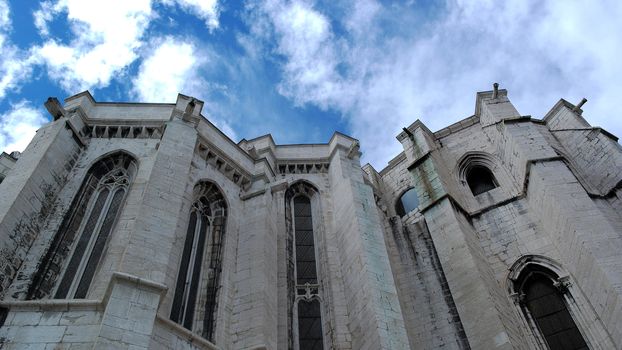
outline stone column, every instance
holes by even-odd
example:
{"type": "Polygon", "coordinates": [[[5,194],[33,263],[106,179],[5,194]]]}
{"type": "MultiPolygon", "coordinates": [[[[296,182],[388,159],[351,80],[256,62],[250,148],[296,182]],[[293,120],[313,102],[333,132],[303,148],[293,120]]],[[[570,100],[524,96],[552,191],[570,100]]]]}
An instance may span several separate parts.
{"type": "Polygon", "coordinates": [[[383,231],[376,207],[371,187],[364,183],[358,156],[339,148],[335,151],[330,164],[329,175],[333,201],[335,220],[335,230],[340,250],[352,338],[352,349],[407,349],[409,345],[404,326],[404,322],[391,270],[383,235],[383,231]]]}
{"type": "Polygon", "coordinates": [[[410,169],[420,201],[420,205],[449,287],[470,345],[474,349],[508,349],[512,348],[508,334],[496,308],[495,300],[491,293],[497,286],[492,272],[479,244],[476,232],[468,221],[452,204],[447,189],[451,186],[448,180],[447,169],[436,151],[432,151],[412,164],[416,165],[410,169]]]}
{"type": "Polygon", "coordinates": [[[426,221],[453,298],[470,345],[474,349],[509,349],[513,348],[506,330],[499,315],[492,296],[490,290],[497,287],[494,276],[482,251],[478,245],[476,233],[463,216],[454,209],[449,198],[443,198],[424,213],[426,221]]]}
{"type": "Polygon", "coordinates": [[[272,209],[272,196],[269,190],[262,194],[246,199],[244,203],[244,219],[240,224],[239,239],[237,252],[236,293],[233,310],[232,327],[235,331],[233,338],[233,349],[277,349],[277,330],[278,326],[277,317],[277,250],[275,216],[272,209]]]}
{"type": "Polygon", "coordinates": [[[287,271],[288,256],[287,251],[287,237],[285,217],[285,192],[289,183],[284,181],[277,184],[273,185],[271,189],[272,195],[273,217],[276,223],[276,231],[277,264],[276,268],[277,272],[277,296],[278,300],[277,307],[277,348],[282,349],[287,349],[289,345],[289,334],[288,330],[289,318],[288,312],[289,297],[287,287],[288,280],[287,271]]]}
{"type": "Polygon", "coordinates": [[[114,273],[111,279],[111,283],[104,301],[105,307],[99,332],[94,342],[93,349],[148,349],[152,336],[156,316],[161,297],[166,290],[166,286],[141,279],[137,277],[120,273],[114,273]]]}
{"type": "MultiPolygon", "coordinates": [[[[189,98],[180,95],[171,120],[167,123],[156,154],[151,174],[146,185],[134,228],[124,254],[121,266],[121,271],[158,283],[164,283],[171,250],[174,244],[176,228],[180,219],[183,198],[188,182],[191,164],[197,139],[196,121],[183,119],[190,119],[181,116],[189,98]]],[[[194,114],[197,119],[200,112],[195,109],[194,114]]],[[[187,111],[184,116],[191,112],[187,111]]]]}

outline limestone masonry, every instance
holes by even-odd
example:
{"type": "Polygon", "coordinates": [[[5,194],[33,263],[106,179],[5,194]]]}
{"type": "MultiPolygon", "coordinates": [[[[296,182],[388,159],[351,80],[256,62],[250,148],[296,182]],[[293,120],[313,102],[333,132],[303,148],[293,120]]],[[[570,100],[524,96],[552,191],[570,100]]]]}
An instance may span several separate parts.
{"type": "Polygon", "coordinates": [[[580,108],[562,99],[541,119],[520,115],[496,83],[493,91],[476,93],[475,114],[434,133],[418,120],[396,135],[404,150],[379,171],[368,164],[361,167],[358,140],[336,132],[326,144],[276,145],[270,134],[235,144],[201,114],[203,102],[180,94],[175,104],[100,103],[86,91],[66,99],[63,106],[53,97],[45,103],[54,120],[41,128],[24,152],[0,155],[0,349],[603,349],[622,349],[622,150],[617,138],[601,128],[589,126],[580,108]]]}

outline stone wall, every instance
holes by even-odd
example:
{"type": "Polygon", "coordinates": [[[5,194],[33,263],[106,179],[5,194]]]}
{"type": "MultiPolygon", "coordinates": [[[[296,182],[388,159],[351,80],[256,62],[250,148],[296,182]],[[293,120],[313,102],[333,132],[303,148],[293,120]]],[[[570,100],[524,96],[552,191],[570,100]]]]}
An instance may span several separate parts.
{"type": "Polygon", "coordinates": [[[13,168],[14,167],[17,160],[8,154],[4,152],[0,152],[0,184],[8,174],[9,170],[13,168]]]}
{"type": "Polygon", "coordinates": [[[0,331],[0,347],[10,349],[37,348],[90,349],[147,349],[152,337],[157,309],[164,286],[138,277],[120,273],[114,273],[102,300],[46,300],[1,302],[0,307],[9,310],[0,331]]]}
{"type": "Polygon", "coordinates": [[[336,200],[334,204],[335,215],[340,218],[335,228],[340,241],[342,268],[344,272],[344,281],[350,319],[350,328],[353,340],[352,347],[358,349],[405,348],[408,342],[403,322],[403,318],[391,272],[381,226],[371,188],[363,182],[362,173],[356,168],[358,159],[352,160],[342,153],[333,159],[330,170],[331,182],[331,189],[336,200]]]}
{"type": "MultiPolygon", "coordinates": [[[[572,315],[592,349],[606,349],[622,347],[622,262],[620,258],[622,221],[622,151],[614,136],[590,126],[570,104],[561,100],[543,120],[519,115],[504,91],[478,93],[475,115],[434,133],[418,120],[397,136],[405,149],[379,173],[369,165],[361,168],[357,141],[337,132],[325,145],[276,145],[269,135],[236,144],[200,115],[203,102],[181,94],[175,104],[99,104],[86,92],[66,100],[66,115],[42,128],[0,187],[0,280],[1,309],[0,348],[33,348],[216,349],[291,349],[297,329],[293,329],[292,220],[287,191],[302,182],[313,188],[312,207],[324,347],[338,349],[401,349],[412,348],[485,349],[536,349],[538,340],[510,290],[509,270],[525,256],[545,257],[568,275],[572,315]],[[85,300],[25,300],[50,245],[93,163],[114,152],[124,152],[135,159],[138,168],[85,300]],[[189,331],[169,319],[196,184],[213,183],[226,202],[227,211],[216,297],[216,319],[212,342],[202,338],[202,324],[189,331]],[[475,159],[490,167],[497,188],[475,196],[465,180],[465,168],[475,159]],[[396,201],[411,186],[417,190],[420,207],[400,218],[394,214],[396,201]]],[[[52,273],[60,275],[73,244],[69,241],[52,273]]],[[[208,295],[202,289],[197,301],[204,304],[208,295]]]]}
{"type": "Polygon", "coordinates": [[[19,305],[4,304],[11,310],[8,314],[4,324],[0,329],[0,346],[4,349],[46,348],[53,348],[62,343],[65,349],[81,349],[92,348],[94,341],[98,334],[103,316],[103,311],[98,310],[98,302],[76,303],[66,302],[53,304],[51,302],[26,305],[19,305]]]}
{"type": "Polygon", "coordinates": [[[5,295],[6,290],[17,274],[18,270],[27,256],[30,248],[47,222],[49,214],[54,210],[58,193],[66,184],[68,176],[81,152],[81,145],[75,141],[72,131],[67,127],[67,121],[64,117],[39,129],[36,135],[21,156],[17,170],[11,172],[0,185],[0,265],[2,269],[0,276],[0,297],[5,295]]]}
{"type": "MultiPolygon", "coordinates": [[[[407,167],[419,197],[423,218],[417,213],[407,215],[403,219],[387,216],[385,222],[387,244],[411,342],[439,342],[437,333],[429,332],[422,339],[412,335],[421,322],[434,323],[408,310],[416,301],[407,291],[416,290],[414,282],[423,272],[404,268],[404,262],[425,253],[425,245],[419,244],[409,231],[422,232],[406,222],[426,222],[437,254],[470,344],[476,348],[532,348],[536,343],[533,333],[508,294],[508,271],[517,260],[526,255],[540,255],[558,261],[576,277],[579,272],[591,271],[590,280],[580,281],[575,297],[577,322],[594,348],[612,348],[618,343],[616,318],[611,316],[620,295],[617,286],[620,259],[612,255],[621,243],[618,190],[622,169],[618,161],[622,154],[615,138],[597,128],[593,128],[566,102],[558,103],[543,121],[520,116],[507,98],[507,93],[503,89],[495,99],[491,92],[478,93],[476,115],[433,134],[418,121],[397,137],[404,146],[404,154],[391,161],[388,167],[380,172],[383,180],[374,185],[390,203],[402,184],[410,181],[402,173],[407,167]],[[475,197],[461,176],[461,164],[470,158],[483,159],[495,177],[498,187],[475,197]],[[574,238],[579,231],[592,238],[588,245],[584,239],[574,238]],[[607,322],[599,321],[602,316],[607,322]]],[[[435,318],[446,314],[442,307],[431,312],[435,318]]],[[[454,345],[460,340],[459,332],[448,337],[454,345]]]]}
{"type": "Polygon", "coordinates": [[[410,349],[433,349],[437,348],[456,349],[471,349],[462,324],[442,267],[433,242],[424,219],[420,213],[412,213],[403,219],[396,216],[389,219],[390,225],[389,233],[385,237],[390,254],[391,262],[407,331],[409,337],[410,349]]]}

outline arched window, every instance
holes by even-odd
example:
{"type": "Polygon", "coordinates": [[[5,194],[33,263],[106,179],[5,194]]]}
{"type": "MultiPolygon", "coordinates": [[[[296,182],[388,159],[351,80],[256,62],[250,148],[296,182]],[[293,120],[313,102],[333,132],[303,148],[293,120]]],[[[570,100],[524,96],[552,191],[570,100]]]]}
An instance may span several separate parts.
{"type": "Polygon", "coordinates": [[[316,260],[316,239],[314,233],[314,224],[312,198],[318,193],[312,186],[305,183],[299,183],[289,188],[286,194],[286,210],[291,210],[293,219],[291,223],[292,234],[288,240],[292,247],[290,255],[291,268],[288,272],[289,279],[294,287],[290,298],[293,303],[291,310],[293,349],[324,349],[324,335],[322,325],[322,309],[320,291],[320,282],[318,276],[318,268],[316,260]]]}
{"type": "Polygon", "coordinates": [[[27,299],[40,298],[49,295],[56,284],[55,299],[73,298],[85,298],[112,231],[120,212],[137,167],[135,160],[125,153],[117,153],[95,163],[88,172],[86,177],[48,251],[44,257],[29,289],[27,299]],[[63,275],[59,284],[55,283],[59,275],[63,275]],[[62,272],[59,267],[64,267],[62,272]]]}
{"type": "Polygon", "coordinates": [[[534,273],[525,282],[522,289],[524,296],[524,304],[551,350],[555,350],[588,349],[586,344],[567,308],[561,295],[561,291],[555,287],[553,282],[550,277],[544,274],[534,273]]]}
{"type": "Polygon", "coordinates": [[[316,264],[316,258],[311,209],[311,203],[308,197],[300,195],[294,198],[295,253],[296,267],[296,286],[299,296],[304,295],[298,301],[298,335],[299,349],[323,349],[323,339],[321,319],[320,305],[318,300],[310,297],[313,292],[317,292],[319,286],[318,282],[316,264]]]}
{"type": "Polygon", "coordinates": [[[403,193],[397,202],[395,207],[396,209],[396,214],[402,217],[408,213],[416,209],[419,205],[419,201],[416,190],[414,188],[410,188],[410,189],[403,193]]]}
{"type": "Polygon", "coordinates": [[[221,192],[216,185],[210,182],[204,182],[195,186],[194,195],[195,199],[192,205],[180,263],[170,318],[184,327],[200,334],[208,340],[212,340],[216,321],[217,295],[222,267],[221,258],[227,211],[227,205],[221,192]],[[198,302],[205,299],[205,303],[198,302]]]}
{"type": "Polygon", "coordinates": [[[526,319],[536,334],[536,338],[545,343],[550,350],[578,350],[589,349],[569,310],[565,294],[568,293],[568,282],[567,277],[561,278],[554,271],[536,263],[527,263],[513,283],[513,287],[515,300],[521,308],[526,319]]]}
{"type": "Polygon", "coordinates": [[[487,167],[480,165],[474,165],[467,170],[466,176],[466,180],[474,196],[489,191],[497,187],[496,182],[492,173],[487,167]]]}
{"type": "Polygon", "coordinates": [[[456,173],[461,184],[468,185],[473,195],[476,196],[491,190],[499,186],[491,169],[496,169],[499,163],[498,159],[490,154],[483,152],[477,152],[471,151],[465,153],[459,160],[456,165],[456,173]]]}

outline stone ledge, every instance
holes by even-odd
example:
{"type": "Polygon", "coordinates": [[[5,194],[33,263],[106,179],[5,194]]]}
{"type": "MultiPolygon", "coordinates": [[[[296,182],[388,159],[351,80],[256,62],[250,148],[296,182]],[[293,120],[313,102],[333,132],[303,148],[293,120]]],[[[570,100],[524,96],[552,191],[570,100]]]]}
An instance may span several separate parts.
{"type": "Polygon", "coordinates": [[[56,300],[52,299],[47,299],[45,300],[11,301],[0,301],[0,306],[7,308],[11,311],[73,311],[92,310],[103,311],[105,307],[103,302],[98,300],[61,299],[56,300]]]}
{"type": "Polygon", "coordinates": [[[113,272],[109,283],[103,298],[101,302],[104,306],[107,305],[109,299],[115,282],[124,282],[131,285],[145,289],[151,290],[156,292],[162,296],[167,291],[168,287],[163,284],[155,282],[122,272],[113,272]]]}
{"type": "Polygon", "coordinates": [[[166,285],[145,279],[129,274],[122,272],[113,272],[111,278],[111,282],[115,280],[119,280],[129,282],[132,284],[139,286],[146,287],[150,289],[155,289],[156,291],[163,292],[167,290],[168,288],[166,285]]]}
{"type": "Polygon", "coordinates": [[[149,289],[161,294],[166,292],[168,288],[166,285],[148,280],[122,272],[114,272],[111,277],[107,290],[102,300],[68,299],[23,300],[16,300],[0,301],[0,307],[4,307],[14,311],[64,311],[87,310],[92,310],[103,311],[105,308],[111,293],[114,282],[124,282],[145,289],[149,289]]]}
{"type": "Polygon", "coordinates": [[[549,130],[552,132],[566,132],[571,131],[569,132],[576,131],[594,131],[594,130],[604,135],[612,140],[616,142],[618,142],[619,138],[613,134],[606,130],[600,127],[596,126],[597,127],[576,128],[569,128],[561,129],[549,130]]]}
{"type": "Polygon", "coordinates": [[[197,345],[205,349],[212,350],[220,350],[220,348],[214,344],[202,337],[196,334],[176,323],[170,320],[159,315],[156,315],[156,322],[167,328],[173,332],[173,333],[181,338],[186,340],[192,344],[197,345]]]}
{"type": "Polygon", "coordinates": [[[253,192],[242,194],[240,194],[240,199],[241,201],[245,201],[253,198],[264,194],[266,191],[266,189],[260,189],[258,190],[253,192]]]}

